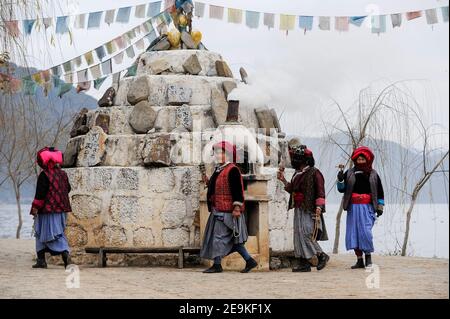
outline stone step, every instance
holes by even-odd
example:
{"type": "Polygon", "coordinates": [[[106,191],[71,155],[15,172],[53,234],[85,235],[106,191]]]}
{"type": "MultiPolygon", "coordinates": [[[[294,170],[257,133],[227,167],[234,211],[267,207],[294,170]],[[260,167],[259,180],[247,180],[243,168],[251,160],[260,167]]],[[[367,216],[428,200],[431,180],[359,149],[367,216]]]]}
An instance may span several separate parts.
{"type": "Polygon", "coordinates": [[[220,54],[209,51],[201,50],[171,50],[167,51],[156,51],[143,53],[140,57],[138,64],[137,75],[151,75],[160,74],[164,72],[169,72],[175,74],[183,74],[194,71],[194,75],[207,76],[216,76],[217,74],[215,62],[223,60],[220,54]],[[194,56],[195,61],[192,61],[194,56]]]}
{"type": "Polygon", "coordinates": [[[150,104],[158,106],[183,104],[198,105],[211,104],[212,94],[211,89],[219,89],[225,97],[223,90],[223,83],[233,81],[237,84],[240,81],[224,77],[193,76],[189,75],[142,75],[140,76],[126,78],[121,80],[117,92],[114,105],[130,105],[142,100],[148,100],[150,104]]]}

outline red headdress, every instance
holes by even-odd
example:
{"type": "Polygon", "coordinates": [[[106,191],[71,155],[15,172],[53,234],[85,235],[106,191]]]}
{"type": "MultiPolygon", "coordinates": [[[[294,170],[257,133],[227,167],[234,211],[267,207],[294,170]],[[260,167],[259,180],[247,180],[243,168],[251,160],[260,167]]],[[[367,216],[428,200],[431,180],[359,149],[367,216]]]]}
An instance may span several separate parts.
{"type": "Polygon", "coordinates": [[[364,146],[358,147],[360,148],[355,149],[351,157],[352,161],[354,162],[357,169],[360,169],[368,173],[372,170],[372,166],[374,159],[374,155],[370,148],[364,146]],[[359,156],[363,156],[367,161],[366,165],[361,166],[356,164],[357,159],[359,156]]]}

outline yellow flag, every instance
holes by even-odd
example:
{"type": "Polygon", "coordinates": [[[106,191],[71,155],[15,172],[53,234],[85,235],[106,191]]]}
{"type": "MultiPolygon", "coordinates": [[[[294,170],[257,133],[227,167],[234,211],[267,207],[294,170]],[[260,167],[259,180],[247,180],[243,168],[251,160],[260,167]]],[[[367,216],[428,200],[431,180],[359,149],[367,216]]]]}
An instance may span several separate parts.
{"type": "Polygon", "coordinates": [[[280,30],[284,30],[286,31],[290,30],[294,30],[295,26],[295,22],[296,16],[292,15],[285,15],[281,14],[280,17],[280,30]]]}

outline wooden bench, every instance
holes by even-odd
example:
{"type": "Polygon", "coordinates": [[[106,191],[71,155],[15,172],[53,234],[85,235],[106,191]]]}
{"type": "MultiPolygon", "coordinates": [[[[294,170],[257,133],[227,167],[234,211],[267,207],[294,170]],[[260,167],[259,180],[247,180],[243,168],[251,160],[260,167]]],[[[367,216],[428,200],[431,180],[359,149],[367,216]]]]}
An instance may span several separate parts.
{"type": "Polygon", "coordinates": [[[124,253],[138,254],[147,253],[145,254],[164,253],[178,253],[178,268],[181,269],[184,267],[184,253],[193,253],[197,254],[200,252],[200,248],[184,247],[181,246],[177,247],[161,247],[145,248],[123,247],[89,247],[85,248],[85,253],[98,254],[98,267],[107,267],[107,254],[126,254],[124,253]]]}

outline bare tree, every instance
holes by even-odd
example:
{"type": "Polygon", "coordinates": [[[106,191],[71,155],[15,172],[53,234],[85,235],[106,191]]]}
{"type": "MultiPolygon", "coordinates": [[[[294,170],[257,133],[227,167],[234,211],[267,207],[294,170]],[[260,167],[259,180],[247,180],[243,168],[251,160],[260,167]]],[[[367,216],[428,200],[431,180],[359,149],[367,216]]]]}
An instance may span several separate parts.
{"type": "MultiPolygon", "coordinates": [[[[413,150],[418,141],[411,141],[412,131],[417,132],[417,126],[425,128],[420,121],[423,117],[420,113],[421,108],[415,99],[413,93],[409,91],[406,85],[409,81],[400,81],[390,84],[378,92],[372,92],[371,86],[360,92],[358,101],[355,106],[351,107],[346,111],[336,101],[335,104],[338,114],[337,119],[333,122],[324,123],[328,142],[342,150],[342,160],[347,168],[351,168],[353,163],[350,158],[352,151],[359,146],[365,145],[374,148],[378,158],[377,164],[380,169],[378,170],[387,187],[387,196],[397,199],[398,192],[389,191],[393,189],[402,190],[402,196],[407,195],[405,191],[410,183],[408,179],[412,171],[402,164],[408,163],[407,157],[414,153],[402,155],[400,166],[387,158],[391,152],[389,141],[395,141],[409,149],[413,150]],[[386,172],[397,169],[401,177],[399,181],[394,181],[392,176],[386,172]]],[[[343,210],[342,200],[336,216],[335,237],[333,248],[333,253],[339,253],[340,226],[343,210]]],[[[430,153],[427,149],[421,158],[414,157],[422,167],[426,167],[426,162],[429,158],[430,153]]],[[[428,181],[431,171],[424,169],[424,173],[418,185],[423,187],[422,183],[428,181]]],[[[336,179],[329,185],[330,190],[336,186],[336,179]]],[[[405,216],[410,219],[410,213],[405,216]]],[[[406,197],[407,201],[411,199],[406,197]]],[[[409,234],[409,225],[407,230],[409,234]]]]}

